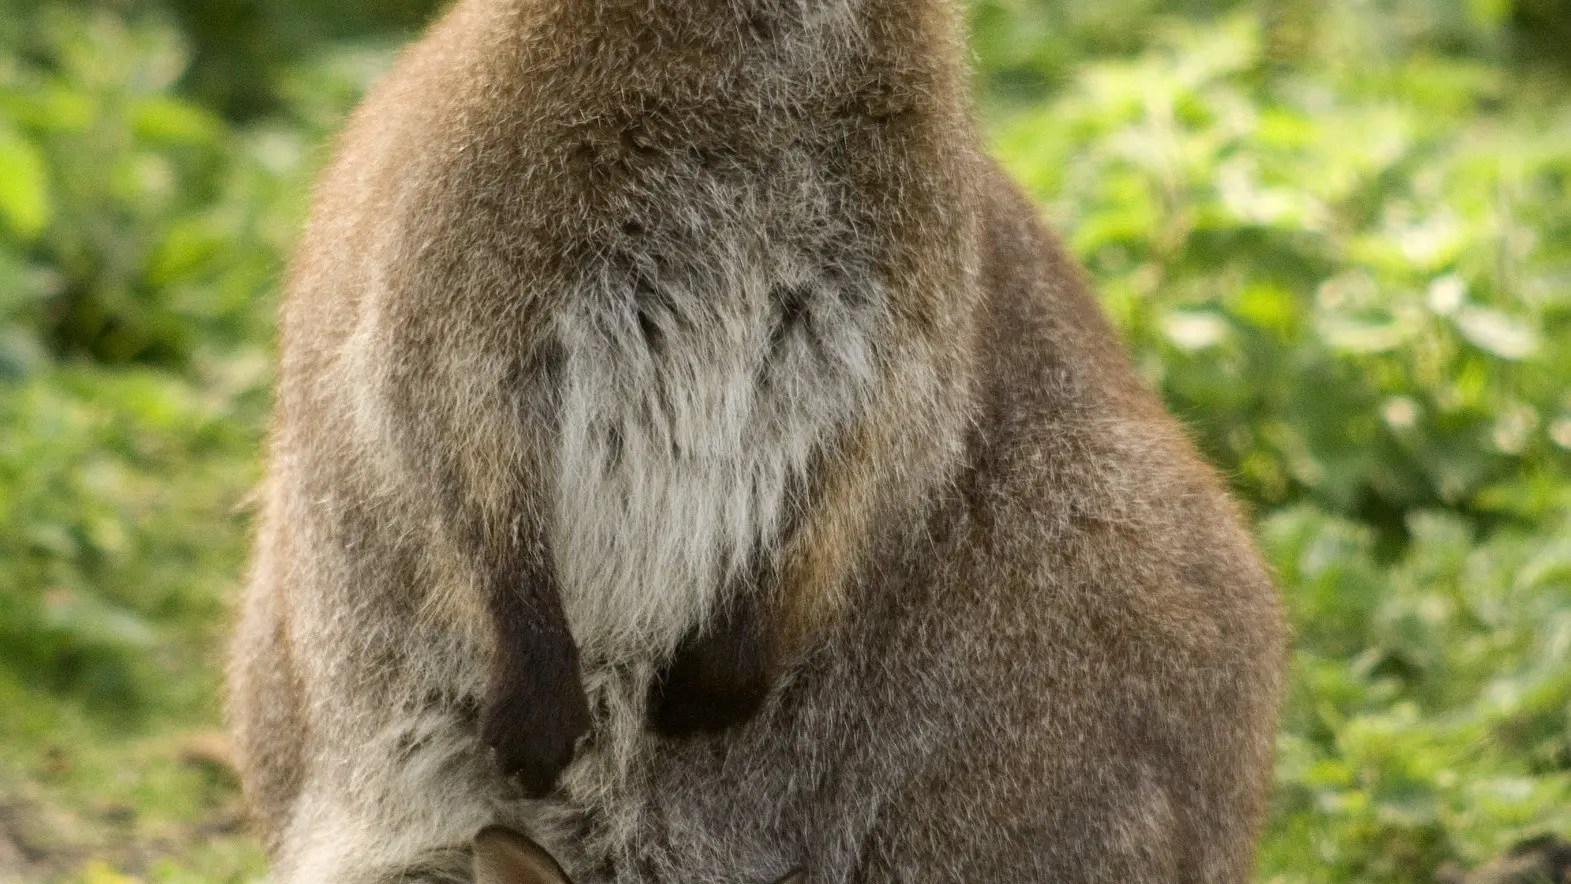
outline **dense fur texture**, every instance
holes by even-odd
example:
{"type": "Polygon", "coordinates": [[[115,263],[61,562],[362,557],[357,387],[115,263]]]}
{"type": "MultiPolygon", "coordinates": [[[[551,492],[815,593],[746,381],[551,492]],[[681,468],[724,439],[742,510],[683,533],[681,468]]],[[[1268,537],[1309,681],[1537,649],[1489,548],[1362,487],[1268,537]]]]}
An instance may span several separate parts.
{"type": "Polygon", "coordinates": [[[283,884],[472,880],[473,836],[493,824],[529,833],[579,882],[769,883],[800,867],[812,883],[1244,881],[1266,784],[1282,667],[1282,632],[1274,594],[1226,493],[1131,371],[1070,262],[980,150],[965,91],[958,11],[950,0],[464,0],[413,49],[358,112],[322,182],[285,305],[279,392],[255,563],[231,669],[232,716],[248,792],[283,884]]]}

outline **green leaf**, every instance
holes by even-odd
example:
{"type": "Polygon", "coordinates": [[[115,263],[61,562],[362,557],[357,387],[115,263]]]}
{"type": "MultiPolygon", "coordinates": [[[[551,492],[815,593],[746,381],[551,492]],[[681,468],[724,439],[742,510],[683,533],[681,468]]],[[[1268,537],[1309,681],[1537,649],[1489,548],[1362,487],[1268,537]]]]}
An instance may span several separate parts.
{"type": "Polygon", "coordinates": [[[1538,351],[1540,342],[1536,331],[1530,326],[1499,311],[1483,307],[1469,306],[1461,309],[1456,316],[1456,326],[1463,337],[1476,346],[1503,359],[1518,360],[1528,358],[1538,351]]]}
{"type": "Polygon", "coordinates": [[[47,166],[41,153],[31,142],[10,127],[0,126],[0,217],[18,234],[27,240],[39,236],[49,224],[52,214],[47,166]]]}
{"type": "Polygon", "coordinates": [[[170,96],[157,96],[137,100],[131,111],[132,128],[138,137],[156,142],[178,144],[209,144],[218,140],[223,131],[222,122],[199,107],[170,96]]]}

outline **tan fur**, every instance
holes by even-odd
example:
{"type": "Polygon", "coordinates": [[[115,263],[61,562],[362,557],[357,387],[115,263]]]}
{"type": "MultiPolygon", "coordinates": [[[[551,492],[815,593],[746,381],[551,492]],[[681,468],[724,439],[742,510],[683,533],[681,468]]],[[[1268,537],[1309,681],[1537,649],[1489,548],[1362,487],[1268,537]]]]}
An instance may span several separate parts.
{"type": "Polygon", "coordinates": [[[1284,654],[1276,597],[1226,492],[1132,371],[1071,262],[981,150],[966,91],[958,8],[952,0],[462,0],[358,110],[321,181],[284,305],[280,381],[255,559],[231,669],[231,713],[247,787],[281,882],[472,881],[471,838],[493,823],[531,834],[580,882],[771,882],[801,866],[813,883],[914,881],[1244,881],[1267,780],[1284,654]],[[733,701],[729,719],[676,738],[682,717],[733,701]]]}

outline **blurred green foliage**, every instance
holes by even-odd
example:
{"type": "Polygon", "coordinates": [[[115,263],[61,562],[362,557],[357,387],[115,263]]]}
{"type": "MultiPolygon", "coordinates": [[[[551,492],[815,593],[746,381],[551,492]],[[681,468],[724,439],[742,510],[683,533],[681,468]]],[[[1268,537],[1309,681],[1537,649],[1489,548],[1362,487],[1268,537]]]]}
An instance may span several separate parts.
{"type": "MultiPolygon", "coordinates": [[[[1141,369],[1250,504],[1297,629],[1294,676],[1259,879],[1282,882],[1427,882],[1441,861],[1476,862],[1524,835],[1571,829],[1571,9],[1560,0],[979,0],[973,6],[978,90],[1000,154],[1085,264],[1141,369]]],[[[256,847],[231,832],[235,788],[196,734],[215,727],[225,619],[244,565],[247,500],[265,422],[276,289],[330,131],[433,6],[426,0],[318,4],[307,0],[0,0],[0,708],[0,844],[19,843],[37,880],[250,880],[258,871],[256,847]]]]}

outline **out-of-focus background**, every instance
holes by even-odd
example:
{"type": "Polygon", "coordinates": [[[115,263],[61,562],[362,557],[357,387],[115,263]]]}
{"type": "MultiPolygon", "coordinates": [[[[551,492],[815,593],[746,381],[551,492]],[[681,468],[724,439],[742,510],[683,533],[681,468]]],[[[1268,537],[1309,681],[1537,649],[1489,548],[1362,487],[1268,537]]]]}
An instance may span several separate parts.
{"type": "MultiPolygon", "coordinates": [[[[1258,880],[1273,882],[1426,882],[1443,862],[1473,865],[1522,837],[1571,829],[1571,3],[1552,0],[982,0],[973,5],[978,98],[998,150],[1086,265],[1140,368],[1247,500],[1294,619],[1298,644],[1258,880]]],[[[277,285],[330,134],[401,43],[434,12],[431,0],[0,0],[0,881],[211,882],[260,880],[260,849],[243,831],[218,717],[223,635],[244,566],[247,512],[266,416],[277,285]]]]}

